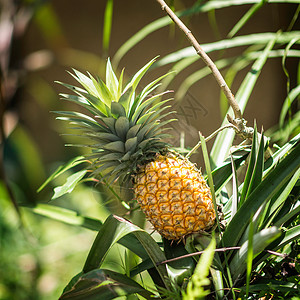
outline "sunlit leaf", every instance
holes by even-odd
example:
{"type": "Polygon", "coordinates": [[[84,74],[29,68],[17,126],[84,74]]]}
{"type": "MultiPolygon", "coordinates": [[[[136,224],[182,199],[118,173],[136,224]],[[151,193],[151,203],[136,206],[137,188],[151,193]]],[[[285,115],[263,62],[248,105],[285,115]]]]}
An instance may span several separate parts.
{"type": "Polygon", "coordinates": [[[65,223],[71,225],[76,226],[80,226],[87,229],[94,230],[98,231],[103,223],[99,221],[99,220],[80,215],[78,212],[57,206],[46,204],[39,204],[34,207],[30,208],[32,212],[33,212],[39,215],[65,223]]]}
{"type": "Polygon", "coordinates": [[[208,289],[204,289],[210,282],[208,278],[210,265],[211,265],[213,260],[214,254],[214,250],[216,246],[216,242],[214,238],[211,241],[211,242],[204,252],[201,256],[198,262],[194,272],[187,286],[186,292],[183,292],[183,300],[197,300],[204,299],[209,293],[208,289]]]}
{"type": "Polygon", "coordinates": [[[249,20],[266,2],[270,2],[267,0],[261,0],[260,2],[253,5],[242,17],[235,25],[230,32],[229,31],[228,37],[232,38],[249,20]]]}
{"type": "Polygon", "coordinates": [[[241,207],[228,225],[224,233],[223,237],[223,241],[225,246],[235,246],[238,242],[250,220],[251,215],[254,215],[255,213],[262,204],[268,202],[284,185],[299,167],[300,165],[300,143],[295,149],[284,158],[268,175],[262,182],[250,195],[241,207]]]}
{"type": "Polygon", "coordinates": [[[145,289],[135,281],[123,274],[115,272],[110,270],[102,269],[96,269],[84,274],[83,274],[76,278],[77,280],[71,289],[64,292],[60,298],[62,300],[66,299],[81,300],[94,300],[103,299],[107,300],[114,299],[121,296],[126,296],[137,293],[142,296],[146,299],[153,299],[154,294],[151,292],[145,289]]]}
{"type": "Polygon", "coordinates": [[[157,244],[150,235],[140,228],[124,219],[114,216],[110,216],[105,222],[101,228],[96,238],[90,251],[87,259],[83,269],[84,273],[86,273],[101,266],[108,252],[114,244],[124,237],[129,234],[134,234],[137,238],[146,251],[153,263],[161,277],[162,281],[164,282],[166,287],[168,287],[169,283],[165,281],[167,274],[166,269],[164,265],[160,265],[156,266],[156,264],[166,259],[165,256],[157,244]]]}
{"type": "Polygon", "coordinates": [[[103,51],[106,52],[108,51],[109,47],[111,33],[111,29],[113,17],[113,0],[107,0],[106,5],[104,16],[103,33],[103,51]]]}
{"type": "MultiPolygon", "coordinates": [[[[243,81],[236,95],[236,101],[238,102],[241,112],[243,113],[246,107],[249,98],[251,94],[255,84],[266,61],[270,52],[276,41],[278,35],[274,35],[276,36],[269,42],[264,51],[262,55],[257,59],[253,65],[251,71],[247,75],[243,81]]],[[[221,164],[227,156],[230,148],[232,144],[233,139],[236,133],[232,131],[221,131],[218,135],[215,141],[212,149],[210,154],[210,158],[213,164],[213,165],[217,166],[221,164]]],[[[228,111],[229,116],[233,114],[231,107],[228,111]]],[[[222,125],[225,125],[228,121],[224,119],[222,125]]]]}
{"type": "MultiPolygon", "coordinates": [[[[273,241],[281,235],[281,231],[275,227],[270,227],[272,228],[265,229],[257,233],[253,237],[253,244],[251,245],[253,248],[253,256],[256,256],[269,245],[273,241]]],[[[241,247],[234,256],[230,264],[230,268],[233,275],[233,279],[237,279],[238,277],[243,275],[247,268],[247,261],[249,246],[249,240],[245,241],[241,247]]]]}
{"type": "Polygon", "coordinates": [[[87,170],[82,170],[80,171],[75,173],[69,176],[66,181],[64,185],[56,187],[54,190],[54,194],[52,198],[52,200],[62,196],[73,191],[76,186],[81,180],[84,177],[87,172],[87,170]]]}

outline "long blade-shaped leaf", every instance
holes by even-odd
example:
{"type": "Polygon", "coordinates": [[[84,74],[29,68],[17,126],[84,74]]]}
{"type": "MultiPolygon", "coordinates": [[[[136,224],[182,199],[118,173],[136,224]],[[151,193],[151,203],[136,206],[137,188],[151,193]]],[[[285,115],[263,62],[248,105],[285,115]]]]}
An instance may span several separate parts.
{"type": "Polygon", "coordinates": [[[156,264],[166,259],[163,253],[160,248],[150,235],[140,228],[124,219],[114,216],[110,216],[105,222],[99,231],[90,251],[83,269],[83,272],[86,273],[101,266],[108,252],[115,243],[126,236],[130,234],[135,234],[139,241],[142,245],[155,266],[157,270],[160,275],[162,280],[167,288],[169,287],[169,283],[166,280],[167,274],[165,266],[163,265],[156,266],[156,264]]]}
{"type": "Polygon", "coordinates": [[[208,277],[209,273],[209,269],[213,261],[214,254],[214,250],[216,246],[216,242],[214,238],[213,238],[210,243],[208,247],[206,248],[201,256],[200,260],[198,262],[193,275],[190,280],[187,287],[186,293],[183,293],[183,300],[196,299],[204,299],[209,293],[209,291],[203,288],[210,283],[208,277]]]}
{"type": "Polygon", "coordinates": [[[135,281],[123,274],[109,270],[103,269],[99,269],[97,270],[93,270],[87,273],[80,276],[72,287],[72,288],[64,292],[62,296],[58,299],[63,300],[67,299],[78,300],[96,300],[103,299],[107,300],[114,299],[121,296],[128,296],[135,293],[139,294],[145,298],[151,300],[155,295],[151,292],[145,289],[135,281]]]}
{"type": "Polygon", "coordinates": [[[255,213],[262,204],[268,202],[284,185],[288,180],[300,166],[300,144],[298,144],[293,151],[286,156],[277,166],[275,169],[273,169],[263,181],[251,194],[240,208],[234,217],[228,225],[224,233],[223,237],[223,241],[225,246],[236,246],[240,238],[249,222],[251,215],[254,215],[255,213]]]}
{"type": "MultiPolygon", "coordinates": [[[[214,51],[222,50],[231,48],[244,46],[257,44],[258,45],[265,45],[276,38],[277,34],[272,32],[266,33],[257,33],[223,40],[211,43],[201,45],[203,50],[207,53],[214,51]]],[[[179,50],[168,55],[160,59],[155,65],[155,67],[162,66],[176,62],[180,60],[184,57],[184,59],[187,63],[190,59],[195,58],[195,62],[199,58],[196,53],[194,48],[190,45],[189,47],[179,50]]],[[[280,35],[276,41],[276,43],[281,44],[289,43],[293,39],[299,37],[299,31],[294,31],[290,32],[285,32],[280,35]]],[[[300,40],[296,42],[299,44],[300,40]]]]}
{"type": "Polygon", "coordinates": [[[58,167],[52,174],[53,175],[49,176],[47,180],[41,185],[37,191],[39,192],[43,189],[44,189],[46,185],[47,185],[53,180],[65,172],[79,164],[85,162],[83,156],[78,156],[71,160],[67,163],[58,167]]]}
{"type": "MultiPolygon", "coordinates": [[[[212,171],[213,180],[215,189],[216,190],[216,194],[218,194],[226,183],[232,178],[232,169],[231,160],[226,160],[222,165],[212,171]]],[[[249,150],[245,149],[246,150],[237,151],[232,153],[232,158],[234,162],[235,167],[237,170],[244,161],[245,161],[248,156],[249,152],[249,150]]]]}
{"type": "Polygon", "coordinates": [[[268,0],[261,0],[260,2],[253,5],[242,17],[235,25],[230,32],[229,31],[228,37],[232,38],[249,20],[267,1],[268,3],[268,0]]]}
{"type": "Polygon", "coordinates": [[[284,120],[289,109],[292,104],[293,101],[299,96],[300,92],[300,85],[298,85],[298,86],[291,90],[288,95],[284,102],[280,115],[279,123],[279,127],[282,128],[284,124],[284,120]]]}
{"type": "Polygon", "coordinates": [[[113,0],[107,0],[104,16],[103,33],[103,49],[106,54],[109,48],[110,39],[112,22],[113,10],[113,0]]]}
{"type": "Polygon", "coordinates": [[[300,133],[299,133],[277,151],[273,154],[271,158],[268,159],[265,163],[265,169],[263,175],[264,178],[278,163],[296,144],[300,141],[300,133]]]}
{"type": "MultiPolygon", "coordinates": [[[[117,66],[122,58],[126,55],[127,52],[150,34],[155,31],[166,26],[173,21],[167,16],[165,16],[154,21],[141,29],[121,46],[115,55],[113,61],[114,65],[117,66]]],[[[262,1],[260,0],[226,0],[228,1],[222,0],[224,1],[209,1],[203,4],[199,3],[188,9],[183,11],[175,12],[179,18],[185,16],[201,13],[207,12],[211,10],[217,9],[221,9],[227,7],[243,5],[259,3],[262,1]]],[[[298,3],[297,0],[269,0],[268,3],[298,3]]],[[[184,55],[180,57],[185,57],[184,55]]]]}
{"type": "Polygon", "coordinates": [[[232,174],[233,174],[232,183],[233,187],[232,185],[232,204],[231,214],[231,218],[236,214],[238,206],[239,194],[238,189],[238,185],[237,174],[234,162],[232,156],[231,156],[232,174]]]}
{"type": "MultiPolygon", "coordinates": [[[[269,245],[273,241],[281,235],[281,231],[275,227],[270,227],[272,228],[265,229],[257,233],[253,237],[253,241],[252,245],[253,249],[253,256],[256,256],[269,245]]],[[[232,272],[234,280],[243,275],[247,268],[247,261],[249,246],[249,240],[243,243],[240,249],[234,256],[230,264],[230,268],[232,272]]]]}
{"type": "MultiPolygon", "coordinates": [[[[268,57],[269,53],[273,47],[275,43],[277,36],[269,42],[264,51],[261,57],[256,60],[252,67],[251,71],[247,75],[240,87],[236,95],[236,99],[243,114],[249,98],[251,94],[255,84],[264,65],[268,57]]],[[[218,135],[211,151],[210,156],[212,163],[217,166],[221,164],[227,156],[233,140],[235,133],[231,131],[221,131],[218,135]]],[[[229,115],[232,115],[232,109],[230,108],[228,112],[229,115]]],[[[228,120],[224,120],[222,125],[226,124],[228,120]]]]}
{"type": "Polygon", "coordinates": [[[264,165],[264,135],[261,135],[260,138],[260,142],[256,159],[254,168],[247,192],[246,198],[250,195],[261,182],[262,181],[262,177],[264,165]]]}
{"type": "Polygon", "coordinates": [[[47,217],[48,218],[71,225],[78,226],[92,230],[98,231],[101,227],[103,223],[99,220],[84,216],[80,215],[78,212],[68,209],[52,205],[46,204],[39,204],[32,208],[31,206],[30,210],[36,214],[47,217]]]}
{"type": "Polygon", "coordinates": [[[241,192],[240,206],[245,201],[248,191],[250,183],[252,177],[256,159],[257,155],[257,148],[258,142],[257,133],[257,129],[255,125],[254,130],[254,132],[252,142],[251,152],[250,157],[250,161],[249,159],[247,170],[243,184],[242,193],[241,192]]]}
{"type": "Polygon", "coordinates": [[[87,172],[87,170],[82,170],[80,171],[75,173],[69,176],[66,181],[62,186],[59,186],[54,189],[54,194],[52,198],[52,200],[53,200],[62,196],[68,193],[71,193],[77,185],[80,182],[87,172]]]}
{"type": "MultiPolygon", "coordinates": [[[[273,251],[276,251],[283,248],[286,245],[295,241],[299,240],[300,236],[300,225],[297,225],[283,232],[282,235],[271,244],[269,246],[267,249],[269,249],[273,251]]],[[[270,253],[261,253],[255,260],[255,264],[258,265],[262,262],[266,260],[269,255],[270,257],[270,253]]]]}
{"type": "MultiPolygon", "coordinates": [[[[270,217],[266,226],[268,226],[276,216],[280,210],[285,201],[288,197],[291,191],[299,179],[300,177],[300,167],[295,173],[287,185],[277,199],[270,205],[268,213],[270,217]]],[[[280,224],[280,225],[284,224],[286,216],[286,213],[283,218],[279,220],[276,221],[276,224],[280,224]]]]}
{"type": "MultiPolygon", "coordinates": [[[[195,263],[193,258],[189,257],[185,258],[183,258],[177,261],[169,262],[167,265],[167,269],[169,276],[173,282],[180,286],[183,284],[184,280],[187,280],[192,274],[195,267],[195,263]]],[[[167,259],[171,259],[182,256],[188,254],[183,244],[184,243],[176,244],[171,242],[171,241],[165,239],[163,240],[164,246],[164,251],[166,255],[167,259]]]]}

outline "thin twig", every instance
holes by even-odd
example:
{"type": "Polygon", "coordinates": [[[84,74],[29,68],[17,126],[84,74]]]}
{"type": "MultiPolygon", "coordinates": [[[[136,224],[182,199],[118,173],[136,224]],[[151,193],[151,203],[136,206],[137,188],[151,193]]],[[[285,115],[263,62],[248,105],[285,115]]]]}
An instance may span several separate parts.
{"type": "MultiPolygon", "coordinates": [[[[165,264],[182,259],[195,256],[200,255],[204,253],[204,249],[203,251],[199,251],[197,252],[191,253],[177,257],[163,261],[156,263],[156,265],[160,265],[165,264]]],[[[235,247],[230,247],[218,248],[213,251],[215,252],[222,252],[234,250],[238,250],[242,247],[238,246],[233,246],[235,247]]],[[[283,254],[281,253],[269,250],[265,250],[263,251],[270,253],[268,254],[274,255],[285,258],[289,257],[287,254],[283,253],[283,254]]]]}
{"type": "MultiPolygon", "coordinates": [[[[203,254],[205,252],[203,251],[199,251],[197,252],[191,253],[174,258],[170,259],[160,262],[156,263],[156,265],[166,264],[170,262],[176,261],[184,258],[191,257],[203,254]]],[[[214,252],[222,252],[234,250],[238,250],[242,247],[238,246],[235,246],[237,247],[228,247],[215,249],[214,252]]]]}
{"type": "Polygon", "coordinates": [[[287,258],[289,256],[285,253],[281,253],[270,250],[264,250],[267,252],[272,255],[278,256],[283,258],[287,258]]]}
{"type": "MultiPolygon", "coordinates": [[[[210,135],[209,136],[205,138],[205,142],[209,141],[211,139],[221,131],[227,128],[232,128],[236,130],[238,133],[239,129],[239,128],[233,124],[229,123],[219,128],[210,135]]],[[[189,158],[201,145],[201,141],[199,139],[199,141],[188,153],[185,157],[185,158],[189,158]]]]}
{"type": "Polygon", "coordinates": [[[234,96],[217,67],[206,53],[202,48],[192,33],[185,25],[176,15],[163,0],[156,0],[161,6],[162,10],[165,10],[169,16],[179,28],[183,31],[194,48],[196,52],[202,59],[207,66],[211,69],[212,73],[221,89],[224,93],[229,103],[233,110],[236,119],[242,119],[242,114],[238,104],[235,99],[234,96]]]}

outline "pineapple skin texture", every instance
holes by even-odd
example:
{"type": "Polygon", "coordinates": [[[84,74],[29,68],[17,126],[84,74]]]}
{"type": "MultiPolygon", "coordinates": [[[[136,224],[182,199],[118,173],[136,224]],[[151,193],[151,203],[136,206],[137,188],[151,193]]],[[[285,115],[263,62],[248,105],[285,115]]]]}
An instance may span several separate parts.
{"type": "Polygon", "coordinates": [[[210,191],[203,177],[193,164],[187,160],[179,158],[172,153],[168,153],[165,155],[157,155],[154,160],[141,167],[134,179],[134,189],[135,197],[146,217],[158,232],[167,239],[172,240],[180,240],[190,234],[210,229],[215,223],[216,216],[210,191]]]}

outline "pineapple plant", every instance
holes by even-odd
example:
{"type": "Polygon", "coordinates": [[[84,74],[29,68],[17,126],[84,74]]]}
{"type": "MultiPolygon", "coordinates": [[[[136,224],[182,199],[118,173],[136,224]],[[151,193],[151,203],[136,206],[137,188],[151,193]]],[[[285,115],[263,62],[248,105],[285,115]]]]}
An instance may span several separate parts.
{"type": "Polygon", "coordinates": [[[216,215],[210,191],[201,173],[193,163],[175,151],[163,140],[167,137],[164,126],[174,119],[162,121],[160,120],[173,112],[167,111],[171,99],[159,100],[163,93],[152,96],[148,96],[159,86],[159,81],[167,75],[162,76],[148,84],[138,95],[137,91],[138,85],[142,77],[154,62],[155,58],[137,72],[129,83],[123,88],[123,70],[118,80],[108,58],[106,69],[106,84],[100,79],[95,79],[92,75],[87,76],[75,70],[73,76],[80,84],[81,88],[66,84],[62,84],[75,92],[77,96],[65,94],[61,94],[64,99],[74,101],[89,111],[92,116],[77,112],[56,112],[60,114],[58,119],[69,121],[80,130],[80,134],[93,142],[84,145],[93,150],[84,157],[91,161],[92,175],[111,184],[117,181],[122,184],[132,184],[134,196],[147,218],[156,230],[164,237],[170,240],[180,240],[191,234],[211,229],[215,223],[216,215]]]}
{"type": "MultiPolygon", "coordinates": [[[[92,219],[53,205],[39,205],[34,211],[39,214],[71,224],[98,231],[81,272],[74,276],[64,290],[60,299],[115,299],[123,296],[132,299],[246,299],[261,299],[299,295],[299,276],[292,275],[299,269],[299,244],[300,231],[299,218],[300,135],[297,131],[288,143],[274,149],[274,153],[265,155],[269,140],[254,127],[251,136],[252,143],[242,142],[239,146],[232,147],[235,133],[245,133],[239,128],[229,132],[222,129],[234,128],[225,122],[233,122],[230,109],[223,125],[217,130],[218,134],[210,155],[206,149],[204,137],[200,136],[202,150],[211,192],[201,174],[194,165],[171,148],[164,140],[166,136],[164,126],[173,120],[160,121],[168,115],[169,100],[159,100],[162,95],[150,96],[165,75],[147,85],[140,94],[136,93],[139,82],[154,60],[142,68],[123,89],[123,71],[117,80],[108,59],[106,71],[106,83],[74,70],[74,77],[83,88],[63,84],[77,95],[62,95],[66,99],[74,102],[89,110],[89,115],[76,112],[60,112],[60,119],[68,121],[81,130],[81,136],[93,142],[83,144],[93,150],[84,157],[92,163],[88,168],[94,176],[111,186],[116,182],[126,185],[131,184],[135,199],[153,226],[165,239],[156,239],[144,230],[122,218],[113,214],[105,219],[92,219]],[[122,269],[108,263],[107,255],[116,256],[110,251],[114,246],[125,252],[119,259],[122,269]],[[226,226],[222,231],[212,203],[222,204],[226,226]],[[278,273],[281,267],[288,263],[291,268],[287,277],[275,275],[270,279],[271,272],[278,273]],[[207,231],[212,227],[216,219],[219,231],[185,238],[194,232],[207,231]],[[151,278],[144,277],[145,270],[151,278]]],[[[275,44],[283,41],[272,34],[269,41],[263,38],[262,51],[254,50],[256,60],[235,95],[243,112],[261,71],[275,44]]],[[[75,184],[82,179],[81,175],[86,173],[79,172],[70,176],[55,197],[71,192],[75,184]]],[[[58,168],[50,180],[81,162],[77,160],[58,168]]],[[[234,115],[243,125],[245,121],[242,116],[234,115]]],[[[162,9],[166,10],[167,6],[163,3],[162,9]]],[[[253,40],[249,35],[246,40],[253,40]]],[[[292,41],[291,35],[287,40],[292,41]]]]}

